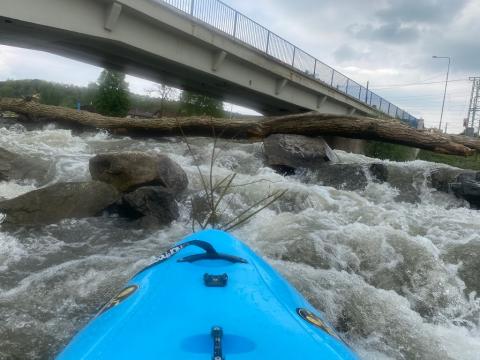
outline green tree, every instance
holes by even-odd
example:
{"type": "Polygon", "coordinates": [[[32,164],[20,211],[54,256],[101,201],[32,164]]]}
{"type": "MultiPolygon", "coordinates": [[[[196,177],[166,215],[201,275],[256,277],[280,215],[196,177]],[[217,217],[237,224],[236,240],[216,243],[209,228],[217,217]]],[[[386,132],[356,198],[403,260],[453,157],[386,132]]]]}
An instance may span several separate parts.
{"type": "Polygon", "coordinates": [[[180,111],[182,115],[189,116],[201,116],[205,115],[215,117],[223,117],[224,113],[223,102],[219,100],[214,99],[207,96],[193,93],[187,91],[183,91],[180,98],[181,105],[180,106],[180,111]]]}
{"type": "Polygon", "coordinates": [[[128,85],[125,81],[125,75],[119,72],[108,70],[103,70],[98,80],[98,90],[94,100],[94,104],[98,113],[108,116],[112,116],[123,117],[127,115],[130,108],[130,103],[128,85]]]}

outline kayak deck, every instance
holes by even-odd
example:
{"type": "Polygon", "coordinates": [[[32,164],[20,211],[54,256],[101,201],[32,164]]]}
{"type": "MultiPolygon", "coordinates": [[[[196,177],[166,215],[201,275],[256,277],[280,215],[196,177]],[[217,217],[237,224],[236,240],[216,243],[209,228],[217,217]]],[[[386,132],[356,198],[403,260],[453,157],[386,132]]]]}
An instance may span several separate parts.
{"type": "Polygon", "coordinates": [[[127,284],[133,293],[98,315],[83,331],[79,333],[58,359],[212,359],[213,350],[212,327],[222,328],[221,351],[226,359],[357,359],[351,351],[332,331],[316,313],[310,304],[267,264],[247,247],[227,233],[211,230],[195,234],[185,239],[184,243],[194,239],[209,242],[217,251],[245,259],[247,263],[235,263],[220,259],[202,259],[192,262],[178,262],[179,259],[202,253],[201,249],[192,246],[184,249],[173,255],[167,260],[142,271],[127,284]],[[205,286],[205,274],[212,275],[213,286],[205,286]],[[305,320],[299,313],[299,309],[306,309],[302,314],[310,314],[315,318],[305,320]],[[226,273],[228,277],[225,287],[218,283],[226,273]]]}

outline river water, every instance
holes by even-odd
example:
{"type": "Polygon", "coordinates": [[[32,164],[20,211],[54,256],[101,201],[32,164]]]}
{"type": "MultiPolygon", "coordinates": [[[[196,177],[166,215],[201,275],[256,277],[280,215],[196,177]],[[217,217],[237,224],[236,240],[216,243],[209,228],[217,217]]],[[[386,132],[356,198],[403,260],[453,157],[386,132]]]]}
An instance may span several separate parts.
{"type": "MultiPolygon", "coordinates": [[[[315,181],[315,172],[285,178],[263,166],[261,145],[229,142],[221,142],[219,156],[214,167],[215,176],[222,177],[233,171],[238,172],[237,183],[252,183],[247,186],[236,187],[235,193],[229,195],[223,213],[227,216],[241,212],[272,191],[289,190],[283,198],[234,232],[289,279],[341,332],[363,359],[450,359],[469,360],[480,359],[480,302],[475,292],[480,286],[470,279],[480,272],[479,262],[472,261],[480,248],[480,212],[468,209],[465,203],[448,195],[436,193],[427,186],[426,175],[436,165],[419,161],[387,165],[401,173],[413,175],[405,177],[418,192],[420,201],[415,203],[399,202],[398,190],[390,185],[371,182],[361,191],[338,190],[315,181]]],[[[106,217],[78,220],[65,220],[58,224],[38,228],[0,229],[0,359],[51,359],[66,343],[133,274],[152,260],[154,256],[191,231],[188,195],[180,202],[181,218],[170,226],[156,231],[134,228],[120,218],[106,217]]],[[[88,161],[94,154],[112,151],[139,150],[167,154],[184,168],[190,179],[190,195],[200,188],[199,176],[185,145],[176,139],[142,140],[110,136],[102,132],[78,135],[51,126],[28,132],[17,126],[0,128],[0,147],[47,160],[55,164],[51,182],[89,180],[88,161]]],[[[11,198],[38,187],[34,182],[0,183],[0,197],[11,198]]],[[[192,143],[204,171],[208,172],[212,144],[210,139],[193,139],[192,143]]],[[[342,162],[367,164],[377,160],[337,151],[342,162]]]]}

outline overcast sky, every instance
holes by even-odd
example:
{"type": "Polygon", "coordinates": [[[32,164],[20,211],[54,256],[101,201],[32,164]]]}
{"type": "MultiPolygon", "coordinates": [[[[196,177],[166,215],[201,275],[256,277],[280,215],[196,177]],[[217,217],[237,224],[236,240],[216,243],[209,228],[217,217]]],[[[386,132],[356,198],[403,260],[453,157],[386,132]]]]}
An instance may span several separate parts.
{"type": "MultiPolygon", "coordinates": [[[[449,132],[461,132],[463,120],[467,115],[471,84],[468,80],[468,76],[480,76],[480,21],[480,1],[476,0],[257,0],[224,0],[224,1],[316,57],[362,84],[369,82],[372,90],[418,117],[424,117],[428,126],[438,125],[440,115],[447,64],[446,60],[432,59],[432,55],[452,57],[452,70],[447,97],[444,119],[449,125],[449,132]]],[[[99,68],[49,54],[4,46],[0,46],[0,80],[36,78],[80,85],[85,85],[97,79],[100,72],[99,68]]],[[[148,82],[140,79],[128,77],[132,91],[141,93],[152,85],[148,82]]]]}

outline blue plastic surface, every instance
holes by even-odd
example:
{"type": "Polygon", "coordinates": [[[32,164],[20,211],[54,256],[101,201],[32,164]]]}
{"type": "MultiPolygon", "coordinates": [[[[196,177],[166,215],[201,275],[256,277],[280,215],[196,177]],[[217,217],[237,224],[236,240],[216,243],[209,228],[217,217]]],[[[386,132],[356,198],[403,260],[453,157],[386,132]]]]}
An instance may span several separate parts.
{"type": "Polygon", "coordinates": [[[245,245],[226,232],[209,230],[194,234],[184,239],[181,243],[196,239],[206,241],[213,245],[218,252],[234,255],[246,259],[248,263],[232,263],[222,260],[202,260],[193,263],[177,262],[180,258],[204,252],[197,247],[187,247],[165,261],[138,273],[126,286],[137,285],[137,290],[114,306],[96,316],[71,342],[58,357],[57,360],[100,359],[176,359],[201,360],[212,359],[213,341],[210,333],[212,326],[220,326],[223,330],[223,354],[226,360],[255,359],[277,360],[290,359],[357,359],[354,353],[339,339],[299,316],[296,309],[305,308],[323,320],[321,315],[281,276],[245,245]],[[224,287],[206,287],[203,278],[205,273],[217,275],[228,273],[228,284],[224,287]]]}

